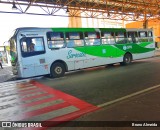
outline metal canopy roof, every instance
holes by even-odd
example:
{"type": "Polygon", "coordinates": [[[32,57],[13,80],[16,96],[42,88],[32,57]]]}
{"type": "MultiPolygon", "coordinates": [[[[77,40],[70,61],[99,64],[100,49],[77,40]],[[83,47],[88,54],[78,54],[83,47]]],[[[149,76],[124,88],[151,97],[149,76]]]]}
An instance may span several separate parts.
{"type": "Polygon", "coordinates": [[[160,0],[12,0],[14,1],[6,0],[0,0],[0,4],[2,3],[6,4],[10,4],[10,9],[14,3],[18,9],[18,11],[8,11],[11,9],[2,10],[0,7],[0,13],[15,13],[45,15],[61,16],[72,17],[77,17],[96,18],[103,19],[108,18],[106,19],[123,20],[129,20],[133,21],[138,20],[143,20],[145,21],[149,19],[156,18],[160,19],[160,0]],[[69,11],[68,14],[63,13],[61,14],[57,13],[61,10],[65,11],[69,11]],[[34,7],[41,9],[41,11],[36,12],[33,8],[34,7]]]}

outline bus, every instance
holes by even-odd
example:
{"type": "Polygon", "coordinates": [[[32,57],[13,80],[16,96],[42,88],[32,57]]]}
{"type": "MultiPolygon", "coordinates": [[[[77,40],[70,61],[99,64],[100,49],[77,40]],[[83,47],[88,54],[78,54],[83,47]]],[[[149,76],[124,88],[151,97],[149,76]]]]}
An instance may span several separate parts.
{"type": "Polygon", "coordinates": [[[30,77],[45,75],[49,75],[54,78],[64,76],[65,72],[97,66],[100,66],[110,64],[119,63],[122,65],[129,65],[133,60],[151,57],[154,56],[155,46],[153,33],[152,29],[136,29],[114,28],[50,28],[26,27],[24,28],[17,28],[14,33],[10,39],[10,49],[12,68],[13,74],[17,75],[17,77],[25,78],[30,77]]]}

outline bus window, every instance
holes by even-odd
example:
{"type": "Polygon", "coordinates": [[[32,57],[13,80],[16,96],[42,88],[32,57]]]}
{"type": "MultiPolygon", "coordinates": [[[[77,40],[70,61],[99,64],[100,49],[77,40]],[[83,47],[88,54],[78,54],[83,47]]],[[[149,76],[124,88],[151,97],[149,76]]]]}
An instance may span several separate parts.
{"type": "Polygon", "coordinates": [[[141,32],[139,32],[139,37],[147,37],[147,32],[143,31],[141,32]]]}
{"type": "Polygon", "coordinates": [[[123,44],[128,43],[127,36],[126,38],[126,33],[122,32],[117,32],[115,36],[116,44],[123,44]]]}
{"type": "Polygon", "coordinates": [[[128,36],[128,42],[131,43],[137,43],[138,41],[138,36],[137,32],[127,32],[128,36]]]}
{"type": "Polygon", "coordinates": [[[22,56],[25,57],[36,55],[45,53],[44,42],[42,37],[25,37],[20,40],[21,46],[22,56]]]}
{"type": "Polygon", "coordinates": [[[139,42],[148,42],[147,33],[146,31],[141,31],[137,34],[139,34],[139,42]]]}
{"type": "Polygon", "coordinates": [[[86,45],[90,46],[95,45],[100,45],[100,36],[99,32],[86,32],[85,35],[85,41],[86,45]]]}
{"type": "Polygon", "coordinates": [[[67,47],[70,48],[80,46],[84,46],[83,33],[77,32],[68,32],[70,33],[66,33],[66,39],[67,47]]]}
{"type": "Polygon", "coordinates": [[[50,49],[59,48],[65,47],[64,40],[64,34],[61,32],[47,32],[47,36],[48,46],[50,49]]]}
{"type": "Polygon", "coordinates": [[[153,36],[151,31],[148,32],[148,37],[152,37],[153,36]]]}
{"type": "Polygon", "coordinates": [[[114,33],[108,32],[102,32],[101,35],[102,40],[102,44],[115,44],[114,33]]]}
{"type": "Polygon", "coordinates": [[[148,34],[148,38],[149,42],[153,42],[153,35],[151,31],[149,31],[148,34]]]}

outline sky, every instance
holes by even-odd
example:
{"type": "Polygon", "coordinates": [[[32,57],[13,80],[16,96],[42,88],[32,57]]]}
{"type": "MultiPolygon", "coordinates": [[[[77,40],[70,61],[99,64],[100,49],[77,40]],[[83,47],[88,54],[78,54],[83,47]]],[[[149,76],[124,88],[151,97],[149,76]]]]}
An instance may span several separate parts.
{"type": "MultiPolygon", "coordinates": [[[[68,17],[50,16],[33,15],[23,14],[14,14],[4,13],[0,13],[0,45],[1,47],[4,43],[4,42],[8,41],[13,31],[14,30],[19,27],[68,27],[68,17]]],[[[10,9],[11,7],[11,5],[8,5],[0,4],[1,11],[3,7],[5,9],[10,9]]],[[[61,14],[65,12],[64,11],[60,11],[57,13],[61,14]]]]}

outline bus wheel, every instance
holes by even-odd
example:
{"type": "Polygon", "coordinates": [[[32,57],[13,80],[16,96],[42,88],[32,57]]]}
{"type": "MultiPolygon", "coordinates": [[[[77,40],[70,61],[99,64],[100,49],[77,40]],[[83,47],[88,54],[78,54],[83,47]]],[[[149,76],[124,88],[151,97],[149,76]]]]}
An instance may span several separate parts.
{"type": "Polygon", "coordinates": [[[65,68],[63,64],[58,62],[56,63],[55,63],[51,66],[50,75],[52,78],[55,78],[64,76],[65,70],[65,68]]]}
{"type": "Polygon", "coordinates": [[[123,58],[123,62],[119,63],[122,65],[129,65],[132,61],[132,55],[128,53],[126,54],[125,54],[123,58]]]}

